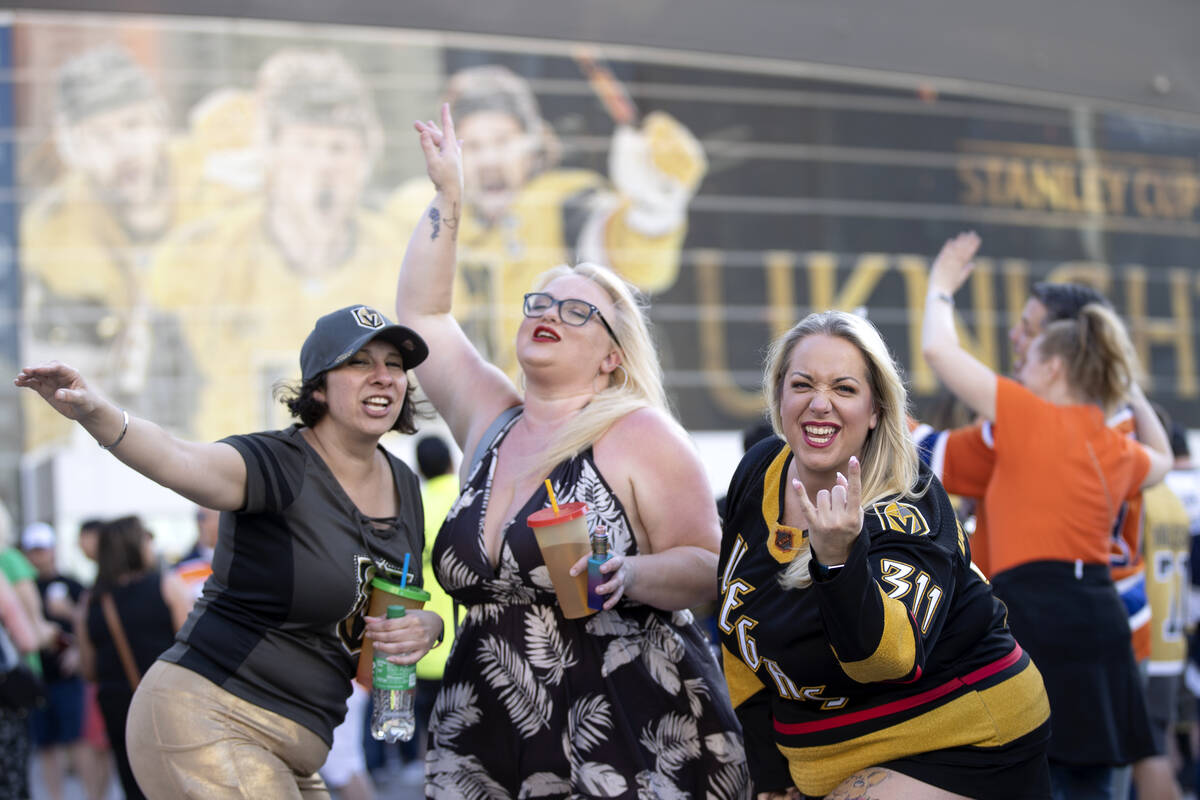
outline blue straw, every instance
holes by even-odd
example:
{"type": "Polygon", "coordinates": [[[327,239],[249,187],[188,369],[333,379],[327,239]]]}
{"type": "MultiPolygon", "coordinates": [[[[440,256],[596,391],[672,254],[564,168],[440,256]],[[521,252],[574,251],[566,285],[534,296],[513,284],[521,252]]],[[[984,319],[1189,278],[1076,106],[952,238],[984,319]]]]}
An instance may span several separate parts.
{"type": "Polygon", "coordinates": [[[400,584],[400,588],[405,588],[406,584],[411,553],[406,553],[404,558],[402,570],[402,574],[400,584]]]}

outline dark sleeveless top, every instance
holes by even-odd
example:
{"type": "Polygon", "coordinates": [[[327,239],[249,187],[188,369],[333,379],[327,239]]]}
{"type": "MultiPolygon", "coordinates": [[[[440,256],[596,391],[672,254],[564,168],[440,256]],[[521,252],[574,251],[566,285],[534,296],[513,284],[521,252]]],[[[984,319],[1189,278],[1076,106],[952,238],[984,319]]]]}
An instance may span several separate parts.
{"type": "MultiPolygon", "coordinates": [[[[162,574],[158,571],[151,571],[112,591],[118,615],[140,675],[144,675],[161,653],[173,645],[175,636],[169,610],[162,596],[161,584],[162,574]]],[[[87,618],[88,635],[95,650],[97,683],[100,691],[130,691],[130,687],[104,616],[100,598],[100,589],[90,599],[87,618]]]]}
{"type": "MultiPolygon", "coordinates": [[[[714,655],[689,611],[668,612],[624,598],[612,609],[571,621],[562,617],[527,515],[550,505],[543,486],[504,527],[498,567],[493,568],[483,546],[483,525],[499,445],[518,417],[501,430],[467,479],[436,540],[432,559],[439,582],[468,612],[449,659],[430,725],[426,792],[429,797],[681,796],[723,798],[743,797],[750,790],[741,733],[714,655]]],[[[637,546],[625,509],[597,469],[590,449],[554,468],[549,476],[559,502],[586,501],[589,530],[605,524],[613,554],[637,555],[637,546]]]]}

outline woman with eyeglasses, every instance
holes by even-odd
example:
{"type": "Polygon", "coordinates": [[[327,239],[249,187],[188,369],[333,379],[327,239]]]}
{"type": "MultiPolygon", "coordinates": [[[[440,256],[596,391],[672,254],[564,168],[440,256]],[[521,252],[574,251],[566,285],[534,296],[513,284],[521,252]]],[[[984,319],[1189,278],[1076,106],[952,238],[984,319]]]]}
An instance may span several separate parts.
{"type": "Polygon", "coordinates": [[[406,374],[429,352],[421,337],[366,306],[350,306],[320,317],[300,351],[301,383],[282,397],[298,423],[284,430],[230,436],[215,443],[189,443],[115,406],[90,387],[76,370],[57,362],[21,370],[14,383],[37,391],[57,412],[77,421],[106,449],[135,470],[204,507],[222,511],[210,578],[174,642],[145,673],[127,676],[137,684],[126,726],[126,746],[136,783],[150,798],[329,798],[317,770],[326,760],[335,727],[342,721],[364,634],[394,663],[413,664],[440,640],[444,624],[438,615],[420,609],[396,621],[364,616],[373,575],[399,580],[406,557],[413,556],[407,580],[419,585],[424,523],[418,482],[412,471],[379,444],[388,431],[414,432],[413,389],[406,374]]]}
{"type": "MultiPolygon", "coordinates": [[[[451,314],[458,224],[462,199],[462,158],[448,109],[443,107],[441,125],[418,122],[416,126],[436,195],[414,232],[401,270],[397,300],[399,319],[439,346],[417,373],[422,387],[464,451],[463,490],[434,543],[433,561],[439,582],[467,611],[430,721],[426,796],[646,796],[741,797],[749,790],[741,737],[720,672],[688,608],[715,599],[719,528],[708,483],[691,443],[667,410],[658,363],[644,315],[628,285],[606,268],[591,264],[550,268],[525,297],[516,344],[524,391],[478,353],[451,314]],[[603,565],[603,611],[587,617],[567,620],[560,610],[527,517],[551,504],[544,483],[548,477],[559,503],[584,501],[590,531],[605,527],[613,557],[603,565]]],[[[571,568],[575,574],[586,568],[585,558],[571,568]]]]}

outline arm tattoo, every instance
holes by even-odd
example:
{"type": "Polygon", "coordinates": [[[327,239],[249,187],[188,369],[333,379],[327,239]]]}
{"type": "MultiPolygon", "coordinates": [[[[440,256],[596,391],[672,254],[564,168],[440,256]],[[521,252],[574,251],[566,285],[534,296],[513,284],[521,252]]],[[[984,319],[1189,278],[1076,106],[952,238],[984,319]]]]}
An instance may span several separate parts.
{"type": "Polygon", "coordinates": [[[456,239],[459,220],[457,204],[453,204],[450,216],[443,217],[438,208],[434,207],[429,210],[429,217],[432,227],[431,240],[436,240],[440,233],[441,225],[443,221],[452,234],[452,238],[456,239]]]}

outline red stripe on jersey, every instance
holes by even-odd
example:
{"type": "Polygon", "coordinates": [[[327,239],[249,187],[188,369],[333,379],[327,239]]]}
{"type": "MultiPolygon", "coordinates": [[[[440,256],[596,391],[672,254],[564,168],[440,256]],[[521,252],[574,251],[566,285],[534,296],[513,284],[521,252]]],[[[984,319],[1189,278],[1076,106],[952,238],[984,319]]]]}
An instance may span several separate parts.
{"type": "Polygon", "coordinates": [[[832,719],[803,723],[783,723],[776,720],[774,726],[777,732],[787,735],[797,735],[828,730],[873,719],[908,710],[929,703],[962,687],[974,684],[1000,672],[1018,662],[1023,653],[1018,644],[1008,655],[977,669],[960,678],[954,678],[941,685],[916,695],[872,708],[839,716],[832,719]]]}

